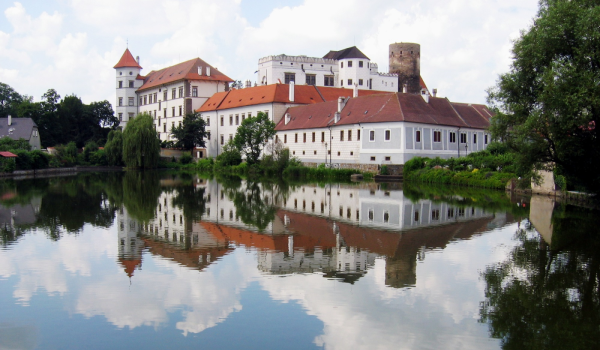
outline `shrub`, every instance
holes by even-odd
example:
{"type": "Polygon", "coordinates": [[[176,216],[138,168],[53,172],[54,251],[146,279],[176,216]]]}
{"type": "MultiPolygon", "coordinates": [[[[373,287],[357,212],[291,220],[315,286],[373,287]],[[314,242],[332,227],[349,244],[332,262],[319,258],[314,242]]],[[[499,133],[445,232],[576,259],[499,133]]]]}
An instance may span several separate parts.
{"type": "Polygon", "coordinates": [[[99,148],[95,141],[90,141],[85,145],[83,153],[83,160],[88,163],[91,162],[90,158],[93,153],[97,151],[98,151],[99,148]]]}
{"type": "Polygon", "coordinates": [[[192,162],[193,160],[192,156],[188,153],[185,153],[180,157],[179,162],[182,164],[188,164],[192,162]]]}
{"type": "Polygon", "coordinates": [[[98,151],[92,153],[90,156],[90,163],[96,165],[100,166],[104,166],[108,165],[107,155],[105,150],[96,150],[98,151]]]}
{"type": "Polygon", "coordinates": [[[33,169],[44,169],[49,167],[50,161],[50,157],[51,156],[46,153],[39,150],[35,150],[30,152],[31,161],[31,165],[33,169]]]}
{"type": "Polygon", "coordinates": [[[383,175],[388,175],[389,173],[387,165],[382,165],[380,170],[380,174],[383,175]]]}
{"type": "Polygon", "coordinates": [[[206,158],[198,160],[197,165],[198,168],[205,171],[212,170],[214,166],[214,159],[211,157],[207,158],[206,158]]]}
{"type": "Polygon", "coordinates": [[[228,166],[239,165],[242,161],[241,153],[238,148],[237,148],[230,142],[223,146],[223,151],[216,159],[218,166],[228,166]]]}

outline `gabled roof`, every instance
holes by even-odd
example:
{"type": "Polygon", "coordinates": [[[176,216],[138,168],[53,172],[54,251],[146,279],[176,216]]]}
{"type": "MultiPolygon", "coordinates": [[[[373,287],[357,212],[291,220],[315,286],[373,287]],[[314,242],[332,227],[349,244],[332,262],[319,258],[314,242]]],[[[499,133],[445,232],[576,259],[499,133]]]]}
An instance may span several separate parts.
{"type": "Polygon", "coordinates": [[[30,140],[33,129],[38,127],[31,118],[12,118],[10,127],[8,124],[8,118],[0,118],[0,138],[7,136],[14,140],[22,138],[26,140],[30,140]]]}
{"type": "MultiPolygon", "coordinates": [[[[320,103],[326,101],[336,101],[340,97],[347,97],[352,96],[354,90],[350,89],[327,87],[318,87],[311,85],[294,85],[294,102],[289,100],[289,84],[271,84],[241,89],[229,90],[231,91],[217,93],[207,100],[196,112],[203,112],[255,105],[259,104],[270,103],[299,104],[311,104],[320,103]]],[[[374,94],[381,94],[381,91],[367,90],[358,90],[359,96],[374,94]]]]}
{"type": "Polygon", "coordinates": [[[131,53],[127,48],[119,61],[113,68],[132,67],[142,69],[142,68],[138,63],[131,53]]]}
{"type": "Polygon", "coordinates": [[[0,151],[0,156],[6,158],[10,158],[19,157],[15,154],[7,151],[2,151],[1,153],[0,151]]]}
{"type": "MultiPolygon", "coordinates": [[[[444,98],[429,97],[429,103],[425,102],[421,96],[413,94],[396,93],[361,96],[349,99],[340,113],[340,120],[334,124],[334,118],[338,108],[337,102],[333,101],[310,105],[291,107],[287,110],[291,119],[286,126],[284,117],[276,127],[277,131],[316,128],[321,128],[333,125],[343,125],[362,123],[391,122],[397,122],[401,121],[437,125],[483,129],[489,127],[489,121],[480,114],[474,107],[464,104],[452,103],[444,98]]],[[[483,105],[482,109],[488,110],[483,105]]]]}
{"type": "Polygon", "coordinates": [[[335,59],[335,60],[355,58],[370,59],[355,46],[352,46],[352,47],[337,51],[332,51],[334,50],[329,51],[323,58],[328,59],[335,59]]]}
{"type": "Polygon", "coordinates": [[[152,71],[145,76],[144,83],[138,90],[139,91],[144,90],[181,80],[197,80],[208,81],[233,82],[233,80],[199,58],[195,58],[157,71],[152,71]],[[210,75],[207,75],[207,67],[210,71],[210,75]],[[199,67],[202,75],[199,74],[199,67]]]}

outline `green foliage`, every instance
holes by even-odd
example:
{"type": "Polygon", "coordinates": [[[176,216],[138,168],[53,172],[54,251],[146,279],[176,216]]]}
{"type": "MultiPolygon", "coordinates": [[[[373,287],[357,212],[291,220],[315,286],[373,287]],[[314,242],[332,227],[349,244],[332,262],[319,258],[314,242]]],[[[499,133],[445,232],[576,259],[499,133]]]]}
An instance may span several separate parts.
{"type": "Polygon", "coordinates": [[[22,150],[29,151],[31,150],[31,146],[28,141],[22,138],[18,140],[14,140],[8,136],[7,136],[0,138],[0,151],[11,151],[22,150]]]}
{"type": "Polygon", "coordinates": [[[269,119],[268,115],[260,111],[257,116],[245,119],[238,128],[235,136],[233,140],[233,143],[238,150],[246,157],[246,161],[250,164],[254,164],[258,162],[261,152],[270,139],[275,135],[275,124],[269,119]]]}
{"type": "Polygon", "coordinates": [[[113,166],[123,166],[123,133],[118,129],[116,130],[111,130],[107,137],[107,141],[104,148],[106,155],[107,164],[113,166]]]}
{"type": "Polygon", "coordinates": [[[90,157],[90,161],[89,161],[92,165],[103,166],[107,166],[108,162],[105,150],[97,150],[97,151],[91,154],[90,157]]]}
{"type": "Polygon", "coordinates": [[[57,155],[56,157],[62,166],[73,166],[77,164],[78,152],[76,144],[72,141],[67,144],[66,146],[60,145],[56,147],[57,155]]]}
{"type": "Polygon", "coordinates": [[[387,165],[382,165],[381,167],[380,174],[383,175],[388,175],[389,172],[388,169],[387,165]]]}
{"type": "Polygon", "coordinates": [[[16,118],[17,114],[17,110],[18,106],[24,99],[20,94],[15,91],[8,85],[0,82],[0,118],[6,118],[9,114],[16,118]]]}
{"type": "Polygon", "coordinates": [[[50,160],[51,156],[48,154],[39,150],[34,150],[30,152],[31,165],[33,169],[43,169],[48,168],[50,164],[50,160]]]}
{"type": "Polygon", "coordinates": [[[190,150],[196,147],[205,147],[205,139],[207,134],[205,130],[205,121],[200,117],[200,113],[193,112],[195,113],[189,113],[185,116],[181,125],[172,128],[171,131],[172,136],[178,141],[174,143],[175,147],[186,150],[190,150]]]}
{"type": "Polygon", "coordinates": [[[492,121],[490,129],[494,139],[501,139],[513,152],[514,160],[519,173],[533,172],[553,162],[570,183],[579,183],[587,187],[589,191],[600,193],[600,138],[598,134],[600,122],[600,90],[597,85],[600,80],[600,32],[597,26],[600,21],[600,7],[597,1],[581,0],[543,0],[533,25],[515,42],[513,49],[514,61],[509,72],[500,76],[497,86],[489,90],[488,101],[497,112],[492,121]]]}
{"type": "Polygon", "coordinates": [[[128,122],[126,128],[123,133],[123,159],[126,166],[133,168],[153,168],[157,167],[160,153],[160,142],[153,124],[153,118],[149,115],[145,113],[137,116],[128,122]]]}
{"type": "Polygon", "coordinates": [[[93,141],[90,141],[86,143],[83,153],[83,158],[85,162],[90,162],[90,156],[99,149],[97,144],[93,141]]]}
{"type": "Polygon", "coordinates": [[[182,164],[188,164],[192,162],[193,161],[193,157],[188,153],[185,153],[180,157],[179,162],[182,164]]]}
{"type": "Polygon", "coordinates": [[[228,142],[224,145],[222,153],[217,156],[216,161],[217,166],[221,167],[226,166],[234,166],[239,164],[242,162],[242,158],[240,150],[232,142],[228,142]]]}
{"type": "Polygon", "coordinates": [[[212,170],[214,166],[214,160],[212,157],[208,157],[210,158],[199,159],[197,163],[197,168],[202,171],[212,171],[212,170]]]}

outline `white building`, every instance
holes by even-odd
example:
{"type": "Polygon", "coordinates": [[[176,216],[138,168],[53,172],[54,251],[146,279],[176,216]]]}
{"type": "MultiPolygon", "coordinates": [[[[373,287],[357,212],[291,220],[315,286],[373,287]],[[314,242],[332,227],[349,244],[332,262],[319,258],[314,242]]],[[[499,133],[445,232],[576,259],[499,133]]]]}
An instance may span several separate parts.
{"type": "Polygon", "coordinates": [[[116,111],[121,127],[125,128],[128,121],[139,113],[147,113],[153,116],[155,126],[161,140],[166,141],[171,140],[170,132],[173,127],[180,124],[186,114],[194,111],[204,104],[208,99],[216,93],[228,90],[229,83],[234,81],[198,57],[157,71],[151,71],[145,77],[140,74],[142,68],[139,64],[139,58],[135,60],[127,48],[120,60],[114,67],[116,71],[116,94],[117,98],[116,111]]]}
{"type": "Polygon", "coordinates": [[[339,51],[331,51],[322,58],[302,56],[275,55],[261,58],[258,63],[258,71],[259,85],[267,85],[279,83],[289,84],[292,80],[298,85],[309,85],[352,88],[356,85],[360,90],[374,90],[394,92],[398,91],[398,74],[380,73],[378,69],[378,65],[374,63],[357,48],[353,46],[339,51]]]}
{"type": "Polygon", "coordinates": [[[292,154],[305,163],[329,163],[335,166],[344,166],[348,164],[403,164],[415,156],[448,158],[463,156],[468,153],[485,149],[490,141],[490,136],[487,131],[492,113],[483,105],[453,103],[444,98],[431,97],[427,94],[421,96],[413,94],[399,93],[390,93],[364,96],[303,106],[291,107],[276,127],[276,138],[289,148],[292,154]]]}

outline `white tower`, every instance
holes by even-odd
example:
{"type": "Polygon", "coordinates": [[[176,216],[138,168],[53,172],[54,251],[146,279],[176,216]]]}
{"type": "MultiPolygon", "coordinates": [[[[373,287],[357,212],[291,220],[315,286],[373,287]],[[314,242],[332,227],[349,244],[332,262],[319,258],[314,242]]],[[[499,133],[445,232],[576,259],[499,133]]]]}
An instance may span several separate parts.
{"type": "Polygon", "coordinates": [[[116,71],[116,102],[115,106],[116,116],[119,117],[121,130],[125,128],[128,121],[138,113],[138,102],[136,96],[136,90],[142,85],[144,81],[140,74],[142,68],[139,64],[139,56],[136,61],[128,49],[126,49],[120,60],[114,67],[116,71]]]}

